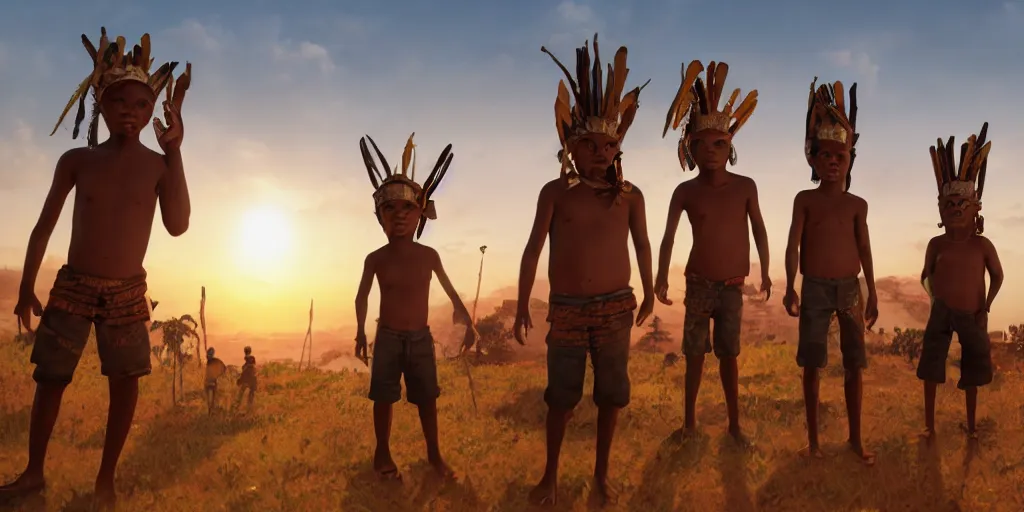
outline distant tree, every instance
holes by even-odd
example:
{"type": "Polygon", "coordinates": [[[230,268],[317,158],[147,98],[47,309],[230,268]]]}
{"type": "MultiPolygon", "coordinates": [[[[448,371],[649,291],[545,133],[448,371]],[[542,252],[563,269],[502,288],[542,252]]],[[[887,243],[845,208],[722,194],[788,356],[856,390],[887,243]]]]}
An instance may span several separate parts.
{"type": "Polygon", "coordinates": [[[920,357],[924,334],[924,330],[911,328],[904,329],[897,327],[893,327],[893,340],[888,347],[889,354],[907,357],[912,364],[916,358],[920,357]]]}
{"type": "Polygon", "coordinates": [[[476,327],[478,334],[477,342],[481,351],[487,354],[490,359],[499,361],[510,359],[514,352],[510,343],[513,338],[513,332],[505,326],[509,316],[501,307],[497,307],[494,313],[477,320],[476,327]]]}
{"type": "Polygon", "coordinates": [[[637,349],[650,352],[661,352],[663,347],[672,341],[671,334],[667,331],[662,329],[663,323],[659,316],[655,315],[648,325],[648,330],[637,343],[637,349]]]}
{"type": "Polygon", "coordinates": [[[1012,325],[1008,327],[1009,334],[1008,341],[1012,344],[1014,352],[1016,353],[1018,357],[1024,358],[1024,324],[1018,324],[1016,325],[1012,325]]]}
{"type": "Polygon", "coordinates": [[[174,373],[178,380],[177,388],[172,375],[172,403],[177,404],[177,397],[183,394],[183,368],[188,359],[188,352],[199,345],[200,337],[196,330],[198,325],[194,318],[187,314],[180,317],[171,318],[167,320],[157,320],[152,322],[149,330],[154,331],[161,330],[163,339],[164,352],[170,356],[174,373]]]}

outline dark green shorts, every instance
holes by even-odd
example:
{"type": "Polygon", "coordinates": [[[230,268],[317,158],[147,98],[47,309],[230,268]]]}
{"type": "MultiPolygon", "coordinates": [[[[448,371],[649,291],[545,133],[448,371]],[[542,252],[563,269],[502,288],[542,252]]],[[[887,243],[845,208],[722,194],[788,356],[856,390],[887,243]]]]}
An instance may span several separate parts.
{"type": "Polygon", "coordinates": [[[736,358],[739,354],[743,304],[742,290],[744,282],[743,277],[722,281],[712,281],[694,276],[687,276],[684,302],[685,310],[683,341],[683,354],[692,357],[702,356],[713,351],[717,358],[736,358]],[[712,343],[711,320],[714,320],[713,345],[712,343]]]}
{"type": "Polygon", "coordinates": [[[826,368],[827,364],[828,334],[832,316],[836,316],[839,325],[840,347],[844,367],[848,369],[862,369],[867,367],[867,360],[864,333],[864,314],[859,281],[857,277],[829,279],[803,276],[800,301],[799,336],[797,355],[797,362],[800,367],[826,368]]]}
{"type": "Polygon", "coordinates": [[[934,300],[922,343],[922,350],[916,376],[927,382],[942,383],[946,382],[946,361],[954,331],[961,345],[961,376],[957,386],[961,389],[982,386],[992,383],[993,369],[991,354],[991,346],[986,325],[981,325],[975,313],[953,310],[940,300],[934,300]]]}
{"type": "Polygon", "coordinates": [[[404,376],[406,388],[406,398],[408,402],[419,405],[438,399],[440,392],[437,379],[434,340],[428,327],[417,331],[399,331],[380,326],[374,342],[369,399],[375,402],[396,403],[401,399],[401,380],[404,376]]]}

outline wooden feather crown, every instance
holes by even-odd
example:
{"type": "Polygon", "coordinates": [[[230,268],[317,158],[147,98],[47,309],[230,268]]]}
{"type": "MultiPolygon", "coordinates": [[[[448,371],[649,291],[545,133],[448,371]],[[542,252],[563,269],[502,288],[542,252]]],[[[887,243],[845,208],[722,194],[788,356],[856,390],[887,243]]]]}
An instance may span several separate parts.
{"type": "Polygon", "coordinates": [[[736,102],[741,92],[738,88],[734,90],[725,105],[719,111],[719,106],[729,68],[728,63],[711,61],[705,74],[706,82],[698,76],[705,71],[703,64],[695,60],[687,64],[683,63],[681,70],[682,82],[666,116],[663,137],[667,134],[670,125],[674,131],[686,120],[682,136],[687,142],[696,134],[705,130],[713,130],[734,136],[753,114],[757,104],[757,90],[753,90],[736,106],[736,102]]]}
{"type": "Polygon", "coordinates": [[[838,81],[831,84],[823,84],[815,88],[817,77],[815,77],[810,87],[806,122],[805,143],[805,155],[810,164],[812,145],[813,140],[837,142],[844,145],[851,150],[851,168],[854,156],[854,148],[860,135],[856,132],[857,100],[856,96],[857,84],[855,83],[849,88],[849,114],[846,109],[846,99],[842,82],[838,81]]]}
{"type": "Polygon", "coordinates": [[[126,53],[126,39],[122,36],[118,36],[113,43],[108,39],[105,27],[101,27],[101,35],[98,48],[89,40],[88,35],[82,34],[81,40],[92,61],[93,68],[89,75],[85,77],[67,103],[50,135],[55,133],[74,104],[78,101],[78,109],[73,130],[73,139],[77,139],[81,123],[85,117],[85,102],[88,91],[92,88],[94,101],[88,136],[88,144],[91,148],[97,144],[97,134],[99,110],[98,105],[104,92],[115,84],[127,81],[135,81],[148,86],[157,97],[166,88],[168,101],[174,101],[179,106],[190,83],[191,75],[191,65],[186,62],[186,71],[178,78],[177,87],[172,86],[173,72],[179,62],[169,62],[162,64],[154,73],[151,68],[155,60],[150,56],[151,48],[149,33],[143,35],[140,42],[126,53]],[[172,95],[177,88],[177,94],[172,95]]]}
{"type": "Polygon", "coordinates": [[[979,135],[973,134],[961,145],[959,167],[957,167],[954,155],[954,139],[951,135],[945,145],[941,138],[937,139],[937,146],[930,146],[930,155],[940,198],[951,196],[962,196],[980,202],[983,192],[987,166],[987,160],[991,146],[991,141],[987,141],[988,122],[984,122],[979,135]]]}
{"type": "Polygon", "coordinates": [[[560,80],[555,105],[555,123],[562,149],[563,175],[567,168],[570,152],[569,147],[571,142],[586,134],[603,134],[621,142],[633,122],[638,106],[639,93],[650,81],[623,94],[626,79],[629,72],[627,65],[627,49],[624,45],[618,49],[614,58],[614,64],[607,64],[607,77],[604,77],[600,59],[597,33],[594,37],[594,58],[592,67],[588,42],[576,50],[576,79],[569,71],[552,53],[542,46],[541,51],[549,55],[564,74],[569,83],[569,88],[560,80]]]}
{"type": "Polygon", "coordinates": [[[397,166],[392,170],[385,157],[371,137],[367,136],[360,139],[360,149],[370,181],[375,190],[373,197],[377,209],[389,201],[407,201],[417,204],[423,211],[417,231],[417,239],[421,236],[427,220],[437,220],[434,201],[430,199],[443,179],[454,156],[451,143],[445,147],[422,186],[415,181],[415,146],[413,142],[414,132],[409,138],[405,146],[402,157],[401,172],[397,166]],[[367,145],[367,140],[373,148],[384,170],[382,175],[367,145]]]}

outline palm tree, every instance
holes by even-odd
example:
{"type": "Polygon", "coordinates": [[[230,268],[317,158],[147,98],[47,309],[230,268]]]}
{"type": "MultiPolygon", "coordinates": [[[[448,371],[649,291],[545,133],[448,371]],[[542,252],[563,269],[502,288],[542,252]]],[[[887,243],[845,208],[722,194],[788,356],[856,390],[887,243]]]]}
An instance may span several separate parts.
{"type": "Polygon", "coordinates": [[[188,314],[166,320],[153,321],[150,328],[151,331],[161,330],[165,351],[172,357],[173,370],[178,379],[177,389],[172,376],[172,403],[177,405],[178,389],[183,393],[183,375],[182,371],[186,357],[186,352],[194,346],[198,348],[200,338],[197,332],[198,324],[192,316],[188,314]]]}

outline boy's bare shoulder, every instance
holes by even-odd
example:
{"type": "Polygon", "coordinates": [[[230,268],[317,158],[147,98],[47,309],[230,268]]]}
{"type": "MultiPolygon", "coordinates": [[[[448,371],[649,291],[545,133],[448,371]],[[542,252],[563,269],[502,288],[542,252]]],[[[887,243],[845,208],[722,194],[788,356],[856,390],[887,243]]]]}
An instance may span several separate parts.
{"type": "Polygon", "coordinates": [[[868,204],[866,200],[856,195],[849,192],[846,192],[845,196],[844,194],[845,199],[859,209],[863,209],[867,208],[868,204]]]}
{"type": "Polygon", "coordinates": [[[439,253],[433,248],[427,245],[417,242],[416,242],[414,246],[417,250],[417,256],[427,258],[436,259],[440,259],[439,253]]]}
{"type": "Polygon", "coordinates": [[[993,242],[985,236],[979,234],[974,236],[974,240],[983,248],[986,250],[994,250],[995,248],[993,242]]]}

